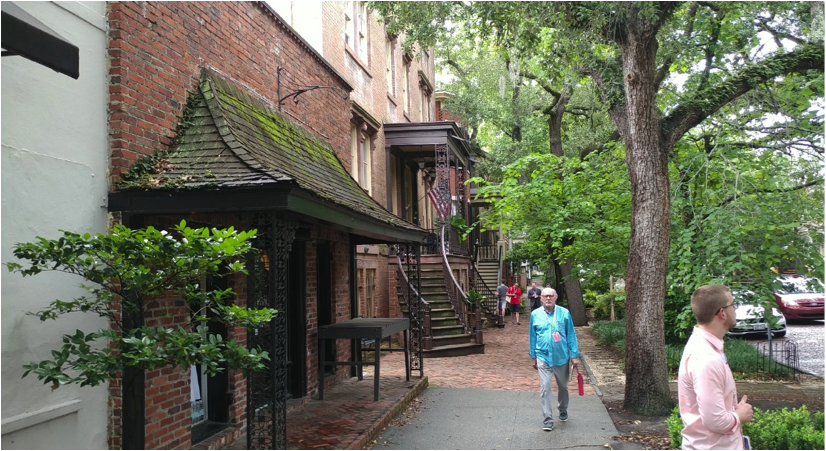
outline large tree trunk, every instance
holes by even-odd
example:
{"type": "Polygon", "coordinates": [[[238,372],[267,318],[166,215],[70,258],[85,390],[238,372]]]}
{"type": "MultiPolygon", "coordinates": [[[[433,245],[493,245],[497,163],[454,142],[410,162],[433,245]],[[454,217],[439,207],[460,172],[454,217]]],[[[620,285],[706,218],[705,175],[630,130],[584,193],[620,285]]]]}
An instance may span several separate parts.
{"type": "Polygon", "coordinates": [[[568,297],[568,308],[571,314],[573,322],[575,326],[583,326],[588,324],[583,300],[580,280],[576,277],[570,277],[572,273],[572,264],[567,259],[560,262],[559,266],[564,279],[565,291],[568,297]]]}
{"type": "Polygon", "coordinates": [[[618,41],[622,51],[626,107],[624,124],[618,126],[626,141],[626,159],[632,191],[631,238],[626,279],[626,350],[625,365],[626,379],[624,409],[646,414],[668,414],[673,404],[670,397],[664,339],[664,298],[670,238],[670,195],[668,171],[668,151],[664,148],[656,102],[655,81],[656,70],[655,59],[657,51],[656,30],[635,16],[637,11],[629,12],[628,35],[618,41]]]}

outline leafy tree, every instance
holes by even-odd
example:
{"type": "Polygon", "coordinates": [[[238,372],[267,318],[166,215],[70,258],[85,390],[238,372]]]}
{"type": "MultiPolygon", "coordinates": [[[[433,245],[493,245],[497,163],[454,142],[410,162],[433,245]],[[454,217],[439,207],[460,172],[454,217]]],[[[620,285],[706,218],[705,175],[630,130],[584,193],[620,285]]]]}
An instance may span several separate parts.
{"type": "MultiPolygon", "coordinates": [[[[664,306],[672,231],[672,197],[679,199],[678,210],[689,213],[690,187],[670,183],[684,169],[687,141],[714,122],[737,124],[738,116],[750,116],[735,147],[752,156],[769,155],[770,145],[796,154],[771,127],[767,99],[746,109],[739,101],[777,93],[781,104],[798,108],[793,120],[779,126],[787,133],[800,127],[802,111],[808,111],[813,99],[822,98],[824,48],[822,34],[810,34],[810,28],[822,29],[822,5],[805,2],[760,3],[746,2],[484,2],[438,4],[439,15],[432,14],[433,1],[424,6],[401,2],[390,2],[377,7],[388,19],[388,26],[425,46],[436,45],[446,28],[433,25],[435,16],[477,30],[479,36],[488,36],[517,48],[521,54],[545,52],[562,57],[563,67],[573,67],[594,82],[623,145],[631,192],[630,240],[626,279],[628,332],[627,339],[625,408],[642,413],[666,413],[671,406],[664,346],[664,306]],[[811,92],[773,89],[793,79],[811,92]],[[541,48],[543,33],[554,34],[553,49],[541,48]],[[775,51],[766,50],[766,35],[778,45],[775,51]],[[761,124],[759,132],[746,130],[761,124]]],[[[716,206],[732,208],[734,192],[723,193],[731,177],[709,178],[702,183],[714,197],[700,197],[708,209],[698,217],[708,219],[716,206]]],[[[803,194],[820,183],[810,170],[802,179],[771,185],[755,185],[752,194],[781,195],[803,194]]],[[[700,247],[717,250],[708,254],[727,268],[724,255],[738,238],[753,235],[743,230],[716,245],[713,239],[700,247]]],[[[683,215],[675,233],[688,224],[680,242],[685,244],[710,222],[683,215]]],[[[693,285],[707,283],[709,274],[700,263],[693,265],[693,285]]],[[[737,127],[725,127],[723,140],[735,142],[737,127]]],[[[814,139],[807,146],[816,153],[815,162],[823,159],[814,139]]],[[[754,242],[745,248],[764,249],[766,245],[754,242]]],[[[784,254],[768,245],[769,252],[778,257],[784,254]]],[[[807,166],[793,156],[795,168],[807,166]]],[[[721,147],[702,145],[705,153],[721,147]]],[[[818,214],[803,214],[817,223],[818,214]]],[[[742,252],[747,261],[758,261],[746,252],[742,252]]],[[[808,232],[816,245],[818,232],[808,232]]],[[[794,141],[803,146],[810,136],[794,141]]],[[[692,249],[683,245],[676,252],[692,249]]],[[[705,236],[715,229],[706,228],[705,236]]]]}
{"type": "Polygon", "coordinates": [[[81,235],[65,231],[60,238],[51,240],[39,237],[36,242],[15,244],[14,256],[29,263],[6,263],[8,269],[25,277],[48,271],[55,271],[79,276],[84,281],[79,285],[89,294],[66,301],[57,299],[41,311],[27,313],[46,321],[77,313],[92,313],[109,320],[111,327],[90,332],[78,330],[73,334],[64,334],[62,347],[52,351],[52,359],[26,364],[24,376],[31,374],[55,388],[63,384],[98,385],[114,378],[127,367],[148,370],[169,365],[178,365],[185,369],[196,364],[203,365],[211,375],[229,368],[247,371],[263,368],[269,355],[257,349],[248,349],[233,339],[208,333],[206,327],[197,324],[207,321],[209,314],[228,325],[251,328],[269,322],[277,312],[272,309],[248,309],[231,303],[234,294],[231,288],[208,290],[203,283],[210,278],[246,272],[241,258],[251,250],[250,240],[257,231],[238,232],[233,229],[190,229],[183,220],[171,233],[151,227],[135,231],[117,224],[110,234],[81,235]],[[177,327],[140,325],[144,315],[151,311],[154,318],[183,314],[170,296],[185,302],[184,313],[192,318],[177,327]]]}

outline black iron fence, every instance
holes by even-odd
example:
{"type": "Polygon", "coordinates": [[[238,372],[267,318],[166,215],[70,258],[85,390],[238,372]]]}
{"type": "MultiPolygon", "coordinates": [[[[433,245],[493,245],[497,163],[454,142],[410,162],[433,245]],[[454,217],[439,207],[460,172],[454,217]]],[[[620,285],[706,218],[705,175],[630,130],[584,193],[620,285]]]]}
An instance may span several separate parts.
{"type": "Polygon", "coordinates": [[[797,343],[790,339],[767,342],[760,343],[756,345],[759,352],[757,367],[757,372],[762,372],[795,378],[799,377],[799,359],[797,343]]]}

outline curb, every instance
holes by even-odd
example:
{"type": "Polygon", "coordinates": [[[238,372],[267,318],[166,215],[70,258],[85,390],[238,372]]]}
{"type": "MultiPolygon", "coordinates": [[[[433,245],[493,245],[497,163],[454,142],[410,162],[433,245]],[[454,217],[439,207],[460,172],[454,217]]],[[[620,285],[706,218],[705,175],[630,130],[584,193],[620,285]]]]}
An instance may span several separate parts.
{"type": "Polygon", "coordinates": [[[394,417],[411,403],[413,399],[426,389],[429,385],[428,378],[429,377],[425,376],[416,383],[416,384],[408,394],[399,400],[389,409],[352,443],[343,449],[350,450],[363,450],[394,417]]]}

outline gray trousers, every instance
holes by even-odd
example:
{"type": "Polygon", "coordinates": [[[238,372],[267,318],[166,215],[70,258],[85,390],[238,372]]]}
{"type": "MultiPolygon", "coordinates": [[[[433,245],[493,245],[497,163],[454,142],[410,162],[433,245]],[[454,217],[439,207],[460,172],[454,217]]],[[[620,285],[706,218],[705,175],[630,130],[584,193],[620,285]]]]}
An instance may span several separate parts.
{"type": "Polygon", "coordinates": [[[556,379],[558,391],[558,407],[560,411],[567,411],[569,400],[568,383],[570,376],[569,364],[554,366],[550,366],[541,359],[537,359],[537,364],[540,380],[540,399],[543,416],[543,425],[547,426],[553,424],[552,391],[552,376],[556,379]]]}

